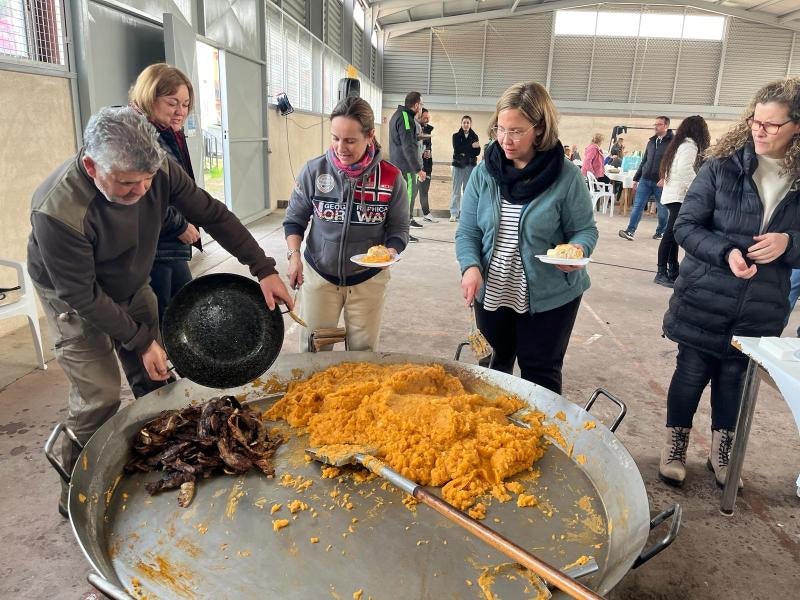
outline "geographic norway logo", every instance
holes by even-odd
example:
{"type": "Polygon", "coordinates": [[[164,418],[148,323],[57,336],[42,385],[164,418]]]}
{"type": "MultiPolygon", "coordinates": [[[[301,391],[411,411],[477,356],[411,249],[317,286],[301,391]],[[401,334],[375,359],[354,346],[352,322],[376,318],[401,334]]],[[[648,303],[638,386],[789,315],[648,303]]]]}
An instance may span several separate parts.
{"type": "Polygon", "coordinates": [[[316,182],[316,186],[318,190],[322,193],[329,193],[334,189],[335,185],[335,181],[332,175],[328,174],[322,174],[317,177],[316,182]]]}

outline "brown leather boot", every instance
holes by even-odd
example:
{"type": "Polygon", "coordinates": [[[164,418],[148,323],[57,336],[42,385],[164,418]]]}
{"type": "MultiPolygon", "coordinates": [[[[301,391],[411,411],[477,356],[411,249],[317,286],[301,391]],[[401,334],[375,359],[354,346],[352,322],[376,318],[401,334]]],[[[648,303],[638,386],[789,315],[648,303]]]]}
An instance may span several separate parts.
{"type": "Polygon", "coordinates": [[[682,486],[686,475],[686,456],[691,428],[673,427],[667,427],[665,446],[662,448],[659,466],[659,476],[661,480],[670,485],[677,486],[682,486]]]}

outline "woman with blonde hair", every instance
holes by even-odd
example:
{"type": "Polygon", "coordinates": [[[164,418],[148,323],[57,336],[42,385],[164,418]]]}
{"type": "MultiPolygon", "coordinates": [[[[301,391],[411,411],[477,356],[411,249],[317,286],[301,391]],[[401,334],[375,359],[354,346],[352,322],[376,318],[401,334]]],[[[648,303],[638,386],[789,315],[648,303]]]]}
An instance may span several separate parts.
{"type": "Polygon", "coordinates": [[[674,238],[686,250],[663,323],[665,335],[678,344],[676,367],[667,395],[666,442],[661,453],[659,476],[668,483],[681,486],[686,476],[685,460],[694,415],[705,387],[711,384],[711,449],[707,464],[721,487],[726,481],[747,357],[731,346],[732,336],[780,336],[787,316],[791,269],[800,265],[800,78],[794,77],[769,83],[758,91],[739,122],[707,153],[707,158],[689,189],[674,225],[674,238]]]}
{"type": "MultiPolygon", "coordinates": [[[[158,63],[149,66],[142,71],[129,92],[129,103],[146,117],[158,132],[160,144],[194,181],[194,174],[183,128],[185,121],[192,109],[194,101],[193,87],[189,78],[177,68],[164,63],[158,63]]],[[[192,256],[191,246],[195,245],[201,250],[199,231],[175,207],[169,206],[159,237],[155,260],[151,270],[150,284],[157,298],[160,324],[167,305],[180,288],[192,279],[188,263],[192,256]]]]}
{"type": "Polygon", "coordinates": [[[597,180],[603,183],[610,183],[610,179],[605,174],[603,153],[600,144],[604,141],[604,136],[600,133],[595,133],[592,138],[590,144],[585,148],[582,161],[581,172],[584,177],[586,177],[587,172],[591,172],[597,180]]]}
{"type": "Polygon", "coordinates": [[[583,266],[545,264],[536,258],[558,245],[567,245],[570,252],[590,257],[598,238],[590,195],[578,168],[565,158],[563,144],[558,140],[557,110],[547,90],[537,82],[515,84],[502,94],[490,123],[490,136],[494,141],[488,145],[482,163],[476,167],[464,192],[461,217],[456,235],[456,253],[462,273],[462,292],[468,307],[474,303],[477,323],[494,350],[493,368],[511,373],[517,360],[523,378],[560,393],[562,388],[562,364],[583,292],[590,286],[588,274],[583,266]]]}

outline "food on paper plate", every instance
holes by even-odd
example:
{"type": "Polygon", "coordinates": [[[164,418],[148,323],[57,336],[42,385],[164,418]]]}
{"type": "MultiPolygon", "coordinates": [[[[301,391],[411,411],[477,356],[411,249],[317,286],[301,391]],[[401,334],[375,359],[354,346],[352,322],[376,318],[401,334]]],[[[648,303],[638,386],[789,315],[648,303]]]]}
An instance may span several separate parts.
{"type": "Polygon", "coordinates": [[[377,245],[369,248],[367,253],[361,260],[362,262],[371,263],[380,263],[389,262],[393,259],[392,255],[386,247],[382,245],[377,245]]]}
{"type": "Polygon", "coordinates": [[[565,259],[580,259],[584,257],[582,248],[574,246],[570,244],[559,244],[555,248],[547,250],[547,256],[565,259]]]}

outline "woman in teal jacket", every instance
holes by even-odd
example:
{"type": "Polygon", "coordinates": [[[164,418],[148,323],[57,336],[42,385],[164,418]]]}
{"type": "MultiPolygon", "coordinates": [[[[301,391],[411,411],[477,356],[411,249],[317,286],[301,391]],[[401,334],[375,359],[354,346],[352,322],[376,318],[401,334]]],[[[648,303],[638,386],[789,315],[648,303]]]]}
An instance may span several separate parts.
{"type": "Polygon", "coordinates": [[[581,249],[586,258],[593,252],[598,236],[589,193],[578,168],[565,159],[557,128],[557,111],[546,89],[536,82],[514,84],[500,97],[490,124],[490,135],[495,141],[488,146],[483,161],[475,170],[464,192],[460,219],[456,237],[456,252],[462,273],[462,290],[467,306],[474,304],[478,326],[495,352],[493,368],[511,373],[517,360],[523,378],[560,393],[562,386],[561,368],[582,295],[591,283],[584,267],[546,264],[534,257],[560,244],[569,244],[581,249]]]}

